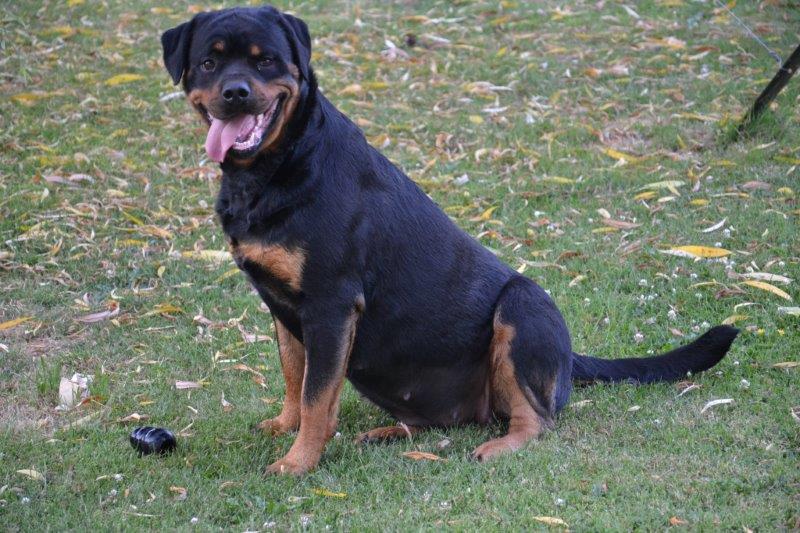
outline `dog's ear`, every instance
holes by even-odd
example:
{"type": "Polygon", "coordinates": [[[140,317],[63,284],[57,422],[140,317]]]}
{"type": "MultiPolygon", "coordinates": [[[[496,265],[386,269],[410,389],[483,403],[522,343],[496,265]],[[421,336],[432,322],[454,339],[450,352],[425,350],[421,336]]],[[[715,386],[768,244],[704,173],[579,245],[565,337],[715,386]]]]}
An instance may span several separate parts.
{"type": "Polygon", "coordinates": [[[305,22],[298,18],[288,14],[280,13],[278,21],[285,33],[292,49],[294,60],[304,79],[309,81],[309,75],[311,52],[311,40],[308,28],[305,22]]]}
{"type": "Polygon", "coordinates": [[[161,42],[163,50],[163,59],[166,68],[176,85],[179,83],[188,65],[188,55],[191,38],[195,23],[198,17],[196,16],[191,20],[176,27],[165,31],[161,36],[161,42]]]}

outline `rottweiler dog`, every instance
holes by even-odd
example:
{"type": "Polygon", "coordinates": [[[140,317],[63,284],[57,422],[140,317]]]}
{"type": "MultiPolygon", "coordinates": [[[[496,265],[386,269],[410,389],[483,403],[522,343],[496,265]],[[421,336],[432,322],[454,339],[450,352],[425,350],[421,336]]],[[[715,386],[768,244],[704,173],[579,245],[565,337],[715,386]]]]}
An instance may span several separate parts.
{"type": "Polygon", "coordinates": [[[554,425],[554,419],[568,401],[573,380],[651,382],[674,379],[712,367],[723,358],[739,331],[729,326],[714,327],[692,343],[657,357],[606,360],[573,353],[566,323],[549,295],[531,280],[517,273],[458,227],[415,183],[365,140],[363,133],[320,92],[310,61],[312,42],[305,22],[268,6],[202,13],[161,35],[164,63],[175,84],[182,83],[189,101],[208,127],[205,148],[210,158],[221,164],[223,175],[215,208],[234,258],[272,312],[285,384],[285,400],[280,414],[257,425],[271,435],[300,430],[288,453],[267,468],[268,473],[303,474],[316,466],[337,425],[339,397],[345,378],[364,396],[398,419],[398,426],[375,428],[358,437],[363,442],[403,438],[425,428],[507,420],[507,434],[479,445],[471,456],[480,461],[517,449],[554,425]]]}

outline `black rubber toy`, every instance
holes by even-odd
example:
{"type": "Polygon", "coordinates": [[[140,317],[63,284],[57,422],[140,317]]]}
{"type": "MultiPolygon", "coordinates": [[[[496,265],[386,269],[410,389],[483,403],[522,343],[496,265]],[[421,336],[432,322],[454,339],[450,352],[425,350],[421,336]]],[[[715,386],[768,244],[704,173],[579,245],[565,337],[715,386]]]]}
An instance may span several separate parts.
{"type": "Polygon", "coordinates": [[[140,455],[145,455],[154,453],[165,454],[173,451],[176,447],[176,439],[172,432],[166,429],[146,426],[135,428],[130,435],[129,440],[134,449],[138,451],[140,455]]]}

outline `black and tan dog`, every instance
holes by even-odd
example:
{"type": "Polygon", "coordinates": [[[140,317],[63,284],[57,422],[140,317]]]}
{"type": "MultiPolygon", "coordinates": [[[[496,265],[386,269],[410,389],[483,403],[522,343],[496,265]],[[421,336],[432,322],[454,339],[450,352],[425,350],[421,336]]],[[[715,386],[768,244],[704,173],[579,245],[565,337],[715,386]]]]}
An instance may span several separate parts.
{"type": "Polygon", "coordinates": [[[373,429],[360,437],[363,442],[398,438],[427,427],[490,422],[497,417],[508,421],[508,434],[477,446],[472,456],[480,461],[519,448],[554,424],[555,415],[567,404],[573,379],[648,382],[671,380],[712,367],[726,354],[738,331],[728,326],[715,327],[689,345],[653,358],[604,360],[573,353],[566,324],[548,294],[532,281],[516,273],[454,224],[407,176],[367,143],[362,132],[320,93],[310,64],[311,40],[305,22],[266,6],[204,13],[162,35],[165,66],[176,84],[181,81],[191,104],[209,126],[205,150],[222,165],[223,177],[216,208],[235,259],[269,307],[275,323],[287,396],[280,414],[258,425],[271,435],[300,430],[290,452],[268,467],[268,472],[302,474],[317,465],[327,441],[335,431],[340,393],[345,377],[364,396],[393,415],[403,425],[373,429]]]}

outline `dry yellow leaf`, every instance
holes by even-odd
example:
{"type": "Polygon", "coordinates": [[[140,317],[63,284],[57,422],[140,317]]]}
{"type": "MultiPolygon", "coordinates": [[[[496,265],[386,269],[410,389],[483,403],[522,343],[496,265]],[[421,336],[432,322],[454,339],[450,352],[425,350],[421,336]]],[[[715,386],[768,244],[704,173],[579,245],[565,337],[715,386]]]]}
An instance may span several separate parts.
{"type": "Polygon", "coordinates": [[[108,86],[116,86],[122,84],[128,83],[144,79],[144,76],[139,74],[120,74],[112,77],[108,79],[103,83],[108,86]]]}
{"type": "Polygon", "coordinates": [[[547,177],[543,177],[541,181],[565,185],[574,183],[574,180],[569,178],[558,176],[551,176],[547,177]]]}
{"type": "Polygon", "coordinates": [[[481,116],[477,115],[470,115],[468,118],[471,123],[476,124],[481,124],[485,121],[484,120],[481,116]]]}
{"type": "Polygon", "coordinates": [[[24,316],[26,317],[21,317],[0,323],[0,331],[8,330],[28,321],[32,319],[32,316],[24,316]]]}
{"type": "Polygon", "coordinates": [[[559,518],[555,517],[545,516],[533,516],[532,518],[537,521],[549,525],[554,526],[558,526],[569,527],[567,523],[563,520],[559,518]]]}
{"type": "Polygon", "coordinates": [[[492,206],[485,210],[478,218],[479,220],[484,221],[489,220],[492,214],[497,208],[497,206],[492,206]]]}
{"type": "Polygon", "coordinates": [[[232,256],[229,251],[219,250],[200,250],[198,251],[185,251],[181,252],[182,256],[187,258],[198,259],[214,262],[232,261],[232,256]]]}
{"type": "Polygon", "coordinates": [[[363,85],[364,89],[369,90],[383,90],[389,88],[390,84],[386,82],[380,81],[374,81],[370,82],[365,82],[363,85]]]}
{"type": "Polygon", "coordinates": [[[311,488],[311,492],[317,495],[328,497],[337,498],[346,498],[347,494],[343,492],[333,492],[323,488],[311,488]]]}
{"type": "Polygon", "coordinates": [[[415,460],[445,461],[446,460],[434,454],[428,452],[416,451],[402,452],[402,456],[415,460]]]}
{"type": "Polygon", "coordinates": [[[624,160],[631,163],[641,162],[644,158],[625,153],[612,148],[605,148],[602,152],[610,157],[619,161],[624,160]]]}
{"type": "Polygon", "coordinates": [[[10,96],[11,100],[17,103],[22,104],[28,106],[32,106],[36,102],[47,97],[52,96],[48,93],[44,92],[26,92],[24,93],[20,93],[10,96]]]}
{"type": "Polygon", "coordinates": [[[648,200],[653,198],[658,194],[654,191],[646,191],[635,195],[633,199],[637,201],[644,200],[648,200]]]}
{"type": "Polygon", "coordinates": [[[792,301],[792,298],[789,294],[775,286],[765,282],[753,280],[743,281],[743,284],[757,288],[774,294],[789,301],[792,301]]]}
{"type": "Polygon", "coordinates": [[[777,363],[772,365],[773,368],[778,368],[785,369],[794,368],[800,366],[800,362],[794,361],[787,361],[789,362],[785,362],[777,363]]]}
{"type": "Polygon", "coordinates": [[[661,250],[662,253],[683,257],[702,258],[715,258],[724,257],[730,255],[732,252],[726,249],[714,247],[691,245],[686,245],[671,248],[666,250],[661,250]]]}
{"type": "Polygon", "coordinates": [[[749,317],[750,316],[746,315],[735,314],[728,317],[723,320],[722,323],[724,325],[732,325],[739,321],[749,318],[749,317]]]}
{"type": "Polygon", "coordinates": [[[45,477],[39,472],[33,469],[23,469],[15,471],[32,479],[39,481],[45,481],[45,477]]]}
{"type": "Polygon", "coordinates": [[[166,239],[172,239],[174,235],[170,231],[159,227],[154,225],[145,225],[139,228],[139,230],[142,233],[156,237],[166,239]]]}
{"type": "Polygon", "coordinates": [[[365,93],[364,88],[359,84],[356,83],[345,86],[338,94],[345,95],[359,95],[365,93]]]}
{"type": "Polygon", "coordinates": [[[694,199],[689,202],[689,205],[696,206],[707,206],[710,202],[706,199],[694,199]]]}

